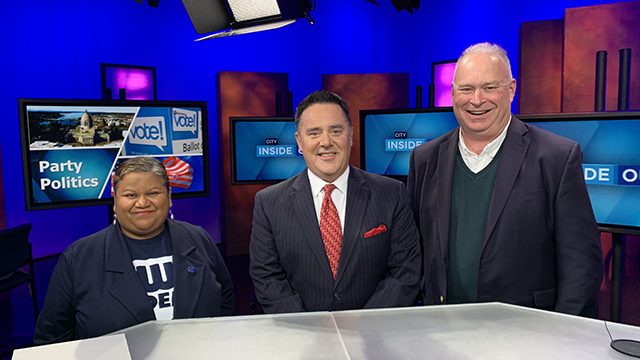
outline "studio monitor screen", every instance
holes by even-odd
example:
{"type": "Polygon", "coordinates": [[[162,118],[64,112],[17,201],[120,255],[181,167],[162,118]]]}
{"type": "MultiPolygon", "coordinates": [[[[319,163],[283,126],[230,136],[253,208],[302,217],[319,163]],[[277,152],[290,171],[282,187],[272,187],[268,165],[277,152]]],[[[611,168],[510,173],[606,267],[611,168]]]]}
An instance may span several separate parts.
{"type": "Polygon", "coordinates": [[[578,142],[582,149],[583,173],[597,222],[603,230],[626,233],[630,230],[640,231],[640,112],[600,112],[592,113],[529,115],[520,115],[519,118],[541,128],[578,142]]]}
{"type": "Polygon", "coordinates": [[[450,106],[441,108],[404,109],[386,110],[360,110],[361,167],[365,170],[374,173],[404,179],[408,174],[410,154],[415,147],[440,136],[457,127],[458,123],[450,106]]]}
{"type": "Polygon", "coordinates": [[[206,103],[190,101],[139,101],[18,99],[19,107],[26,210],[35,210],[106,204],[111,202],[111,177],[118,164],[125,159],[138,156],[152,156],[162,161],[169,175],[173,199],[209,195],[207,120],[206,103]]]}
{"type": "Polygon", "coordinates": [[[289,178],[304,170],[306,166],[302,153],[299,151],[295,137],[295,120],[290,117],[230,117],[230,122],[232,178],[232,184],[238,185],[245,184],[272,184],[289,178]]]}

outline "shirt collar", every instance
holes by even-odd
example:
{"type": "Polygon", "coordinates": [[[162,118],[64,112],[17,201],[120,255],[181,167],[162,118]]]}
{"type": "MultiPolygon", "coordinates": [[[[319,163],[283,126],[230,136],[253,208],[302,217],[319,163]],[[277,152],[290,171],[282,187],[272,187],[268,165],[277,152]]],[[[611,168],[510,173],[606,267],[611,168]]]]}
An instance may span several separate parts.
{"type": "MultiPolygon", "coordinates": [[[[323,180],[313,173],[307,168],[307,171],[310,183],[312,194],[314,197],[320,194],[323,189],[324,185],[329,184],[329,183],[323,180]]],[[[346,192],[350,168],[348,165],[346,169],[332,184],[336,185],[336,189],[346,195],[346,192]]]]}
{"type": "Polygon", "coordinates": [[[510,116],[508,123],[498,137],[488,144],[487,144],[483,150],[479,155],[475,153],[468,149],[461,134],[461,129],[458,130],[459,136],[459,142],[458,144],[459,150],[463,156],[472,157],[489,156],[493,159],[500,149],[503,142],[506,137],[506,134],[510,124],[512,117],[510,116]]]}

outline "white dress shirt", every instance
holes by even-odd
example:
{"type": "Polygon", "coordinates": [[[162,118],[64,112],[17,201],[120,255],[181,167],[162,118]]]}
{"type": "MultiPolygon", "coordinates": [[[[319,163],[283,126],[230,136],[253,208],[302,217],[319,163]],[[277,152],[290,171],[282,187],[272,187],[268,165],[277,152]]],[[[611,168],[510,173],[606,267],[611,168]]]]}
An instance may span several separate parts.
{"type": "Polygon", "coordinates": [[[493,159],[500,149],[503,142],[506,137],[507,130],[509,127],[511,121],[510,117],[509,121],[499,136],[494,140],[485,146],[482,152],[478,155],[468,149],[461,134],[461,130],[459,130],[459,150],[463,160],[468,168],[474,173],[477,173],[484,169],[493,159]]]}
{"type": "MultiPolygon", "coordinates": [[[[346,207],[346,203],[348,180],[350,170],[348,166],[344,173],[332,183],[336,186],[331,195],[332,200],[338,212],[340,220],[342,231],[344,234],[344,223],[346,207]]],[[[320,216],[321,208],[324,196],[324,186],[329,183],[321,179],[309,170],[308,169],[308,174],[316,212],[318,223],[320,222],[320,216]]]]}

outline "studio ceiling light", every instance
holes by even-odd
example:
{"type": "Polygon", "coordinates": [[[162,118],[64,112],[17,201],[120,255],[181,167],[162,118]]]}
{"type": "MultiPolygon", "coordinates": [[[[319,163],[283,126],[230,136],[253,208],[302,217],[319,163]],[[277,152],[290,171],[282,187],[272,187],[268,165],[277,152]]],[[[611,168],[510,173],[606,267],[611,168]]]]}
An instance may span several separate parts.
{"type": "MultiPolygon", "coordinates": [[[[148,0],[148,3],[149,7],[156,7],[157,9],[159,2],[159,0],[148,0]]],[[[143,0],[133,0],[140,4],[143,4],[143,0]]]]}
{"type": "MultiPolygon", "coordinates": [[[[405,10],[412,14],[414,9],[417,10],[419,9],[420,0],[391,0],[391,2],[394,6],[398,12],[405,10]]],[[[378,2],[375,0],[364,0],[375,5],[380,6],[378,2]]]]}
{"type": "Polygon", "coordinates": [[[216,32],[196,40],[196,41],[254,32],[278,28],[294,22],[300,18],[305,18],[313,25],[313,21],[309,13],[315,6],[315,0],[313,4],[310,0],[182,0],[184,6],[198,35],[216,32]]]}

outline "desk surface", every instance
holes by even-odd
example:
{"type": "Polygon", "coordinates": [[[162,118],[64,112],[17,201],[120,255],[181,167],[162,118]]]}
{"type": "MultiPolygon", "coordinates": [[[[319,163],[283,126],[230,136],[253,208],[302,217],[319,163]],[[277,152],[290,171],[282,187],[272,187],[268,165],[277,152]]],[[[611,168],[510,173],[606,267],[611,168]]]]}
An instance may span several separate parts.
{"type": "MultiPolygon", "coordinates": [[[[610,348],[610,339],[603,321],[496,303],[482,304],[433,306],[390,309],[247,316],[150,322],[119,331],[125,334],[133,360],[196,359],[335,359],[492,359],[632,359],[610,348]]],[[[616,323],[607,323],[613,338],[640,339],[640,328],[616,323]]]]}

